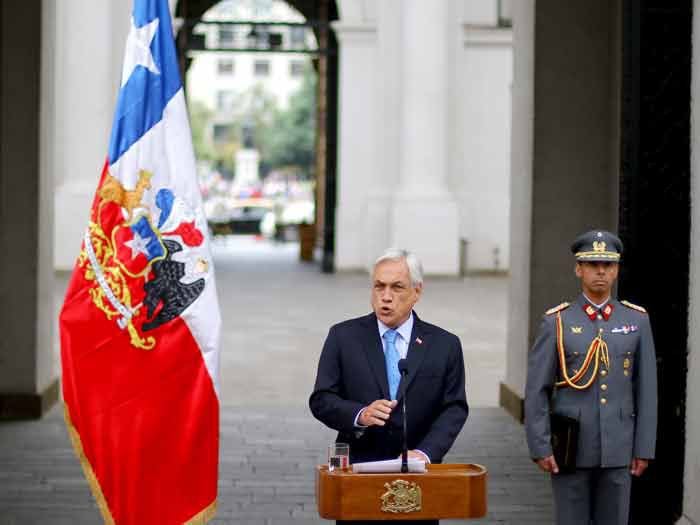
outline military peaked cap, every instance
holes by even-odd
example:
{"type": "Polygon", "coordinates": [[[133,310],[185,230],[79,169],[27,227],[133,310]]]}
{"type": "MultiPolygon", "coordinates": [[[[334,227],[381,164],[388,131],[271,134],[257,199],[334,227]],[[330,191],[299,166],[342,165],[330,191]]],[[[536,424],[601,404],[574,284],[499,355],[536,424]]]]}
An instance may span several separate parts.
{"type": "Polygon", "coordinates": [[[571,247],[571,251],[575,256],[576,260],[580,262],[619,262],[623,249],[622,241],[614,234],[603,230],[593,230],[583,234],[576,238],[571,247]]]}

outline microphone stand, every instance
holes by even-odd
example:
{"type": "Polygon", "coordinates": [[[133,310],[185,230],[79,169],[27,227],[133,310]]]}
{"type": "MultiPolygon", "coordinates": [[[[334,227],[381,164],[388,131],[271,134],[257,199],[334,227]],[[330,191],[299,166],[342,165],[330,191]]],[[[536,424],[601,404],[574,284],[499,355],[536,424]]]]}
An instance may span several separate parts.
{"type": "Polygon", "coordinates": [[[398,363],[398,367],[401,373],[401,378],[402,412],[403,436],[402,458],[401,473],[408,473],[408,454],[407,431],[406,391],[406,381],[408,369],[406,359],[401,359],[398,363]]]}

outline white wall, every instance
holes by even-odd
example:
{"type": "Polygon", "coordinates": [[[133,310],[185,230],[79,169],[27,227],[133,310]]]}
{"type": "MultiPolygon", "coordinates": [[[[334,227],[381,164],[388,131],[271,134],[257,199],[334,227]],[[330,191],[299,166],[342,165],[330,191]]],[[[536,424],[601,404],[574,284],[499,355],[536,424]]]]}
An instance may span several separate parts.
{"type": "Polygon", "coordinates": [[[387,233],[386,215],[377,210],[378,216],[370,216],[369,211],[369,195],[379,195],[385,186],[376,145],[381,138],[381,127],[374,125],[382,111],[376,77],[379,72],[376,21],[368,16],[365,9],[345,9],[346,2],[339,2],[342,19],[333,25],[340,47],[339,63],[338,182],[336,216],[336,266],[339,270],[364,268],[368,258],[368,240],[387,233]]]}
{"type": "Polygon", "coordinates": [[[518,0],[513,7],[513,38],[512,137],[511,146],[512,172],[510,182],[511,197],[510,216],[510,274],[506,372],[505,383],[515,395],[524,398],[529,338],[530,275],[534,129],[534,36],[535,0],[518,0]]]}
{"type": "Polygon", "coordinates": [[[457,151],[460,156],[460,168],[455,185],[459,190],[460,236],[468,242],[466,253],[466,270],[471,271],[502,271],[509,267],[510,156],[512,59],[512,33],[511,29],[479,28],[464,26],[463,31],[463,48],[460,53],[459,93],[461,125],[457,138],[457,151]]]}
{"type": "MultiPolygon", "coordinates": [[[[690,266],[688,364],[686,410],[685,465],[683,517],[681,523],[696,525],[700,523],[700,457],[700,104],[696,95],[700,92],[700,58],[697,53],[693,53],[691,91],[693,95],[691,103],[691,243],[690,266]]],[[[700,17],[695,16],[693,22],[693,49],[698,49],[700,41],[700,17]]],[[[695,13],[700,13],[700,0],[695,0],[693,7],[695,13]]]]}
{"type": "Polygon", "coordinates": [[[498,21],[498,5],[497,0],[462,0],[464,15],[464,23],[474,26],[492,27],[496,25],[498,21]]]}
{"type": "Polygon", "coordinates": [[[56,138],[54,134],[57,110],[54,95],[53,84],[57,71],[53,45],[56,29],[54,22],[56,6],[52,0],[42,0],[42,20],[40,110],[40,132],[39,143],[40,151],[39,174],[39,210],[37,296],[36,382],[38,391],[43,392],[60,374],[53,353],[55,311],[53,303],[54,289],[54,274],[53,270],[54,242],[53,220],[54,216],[54,190],[53,167],[56,151],[56,138]]]}

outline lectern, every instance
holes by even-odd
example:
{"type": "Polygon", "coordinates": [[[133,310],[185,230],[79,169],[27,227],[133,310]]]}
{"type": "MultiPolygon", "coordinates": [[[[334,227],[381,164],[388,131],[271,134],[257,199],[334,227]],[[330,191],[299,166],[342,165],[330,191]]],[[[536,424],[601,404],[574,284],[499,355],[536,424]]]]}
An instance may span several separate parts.
{"type": "Polygon", "coordinates": [[[487,510],[487,471],[485,467],[475,464],[430,464],[425,473],[355,473],[350,470],[338,470],[330,471],[326,465],[318,465],[316,473],[316,492],[318,511],[322,518],[332,520],[408,520],[431,519],[467,519],[483,517],[487,510]]]}

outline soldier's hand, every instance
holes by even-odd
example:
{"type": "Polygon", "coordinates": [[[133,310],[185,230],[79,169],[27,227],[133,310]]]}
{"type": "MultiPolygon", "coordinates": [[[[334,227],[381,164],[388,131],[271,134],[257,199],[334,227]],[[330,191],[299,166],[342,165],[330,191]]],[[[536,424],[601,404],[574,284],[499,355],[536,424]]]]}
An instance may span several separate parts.
{"type": "Polygon", "coordinates": [[[556,474],[560,471],[553,455],[544,458],[540,458],[536,460],[537,465],[544,471],[556,474]]]}
{"type": "Polygon", "coordinates": [[[633,458],[631,466],[630,471],[632,475],[637,477],[641,476],[648,466],[649,462],[648,460],[639,458],[633,458]]]}
{"type": "Polygon", "coordinates": [[[391,401],[382,399],[373,402],[363,410],[358,420],[358,424],[365,426],[384,426],[386,420],[388,420],[393,409],[397,404],[396,400],[391,401]]]}

